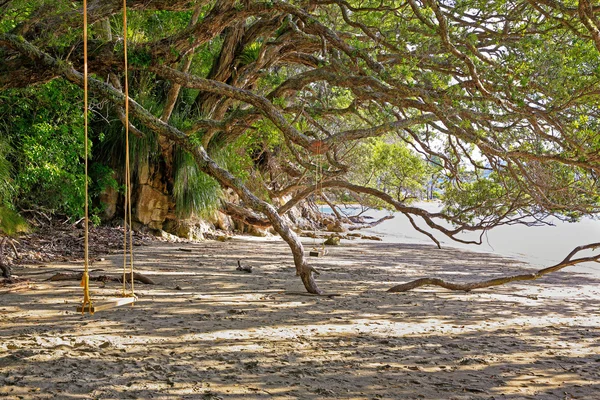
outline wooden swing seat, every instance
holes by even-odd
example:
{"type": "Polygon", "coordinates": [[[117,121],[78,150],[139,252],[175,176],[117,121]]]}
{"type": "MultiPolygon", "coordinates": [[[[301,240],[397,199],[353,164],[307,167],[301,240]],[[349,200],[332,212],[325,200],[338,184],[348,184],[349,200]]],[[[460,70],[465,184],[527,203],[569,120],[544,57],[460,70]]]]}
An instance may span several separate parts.
{"type": "Polygon", "coordinates": [[[314,249],[309,252],[309,256],[312,257],[322,257],[326,255],[327,254],[326,250],[322,249],[314,249]]]}
{"type": "Polygon", "coordinates": [[[98,304],[91,307],[88,304],[84,307],[80,305],[76,308],[78,312],[88,312],[93,313],[125,305],[134,303],[137,301],[137,297],[133,296],[128,297],[119,298],[115,300],[98,304]]]}

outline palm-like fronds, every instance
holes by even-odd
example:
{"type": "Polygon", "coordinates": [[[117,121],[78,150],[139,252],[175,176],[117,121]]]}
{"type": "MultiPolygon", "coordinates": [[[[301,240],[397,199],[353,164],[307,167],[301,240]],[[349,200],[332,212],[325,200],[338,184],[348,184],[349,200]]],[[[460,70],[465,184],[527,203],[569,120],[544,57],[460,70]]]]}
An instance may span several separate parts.
{"type": "Polygon", "coordinates": [[[7,157],[10,150],[10,146],[6,140],[0,138],[0,206],[4,203],[10,201],[13,190],[11,183],[12,166],[7,157]]]}
{"type": "Polygon", "coordinates": [[[215,180],[199,170],[192,156],[188,153],[181,149],[177,148],[175,152],[175,175],[173,193],[177,211],[180,217],[187,217],[192,215],[204,217],[208,217],[216,212],[223,194],[219,184],[215,180]]]}

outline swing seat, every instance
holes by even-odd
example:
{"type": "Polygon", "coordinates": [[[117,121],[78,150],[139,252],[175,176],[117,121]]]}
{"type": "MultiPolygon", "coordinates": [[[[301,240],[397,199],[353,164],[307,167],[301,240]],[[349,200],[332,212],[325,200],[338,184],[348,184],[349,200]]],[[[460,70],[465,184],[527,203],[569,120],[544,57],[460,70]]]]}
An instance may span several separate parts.
{"type": "Polygon", "coordinates": [[[137,296],[130,296],[128,297],[123,297],[112,301],[106,302],[91,306],[88,303],[84,308],[81,304],[77,308],[77,312],[86,312],[93,313],[125,305],[130,304],[134,304],[137,300],[137,296]]]}
{"type": "Polygon", "coordinates": [[[314,249],[313,249],[309,252],[309,256],[314,257],[322,257],[326,255],[327,254],[326,250],[322,249],[318,249],[316,248],[314,249]]]}

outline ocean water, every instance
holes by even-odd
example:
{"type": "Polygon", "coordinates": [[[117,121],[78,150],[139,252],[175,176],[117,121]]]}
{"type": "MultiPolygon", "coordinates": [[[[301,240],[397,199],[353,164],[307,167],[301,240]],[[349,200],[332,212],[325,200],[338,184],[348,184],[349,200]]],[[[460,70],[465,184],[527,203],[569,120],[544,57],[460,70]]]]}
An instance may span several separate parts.
{"type": "MultiPolygon", "coordinates": [[[[529,227],[522,225],[500,226],[489,231],[485,234],[481,245],[472,245],[456,242],[437,232],[432,232],[441,243],[442,247],[450,247],[479,252],[491,253],[518,260],[540,268],[553,265],[561,261],[577,246],[600,241],[600,221],[587,218],[575,223],[563,222],[555,218],[551,218],[552,226],[543,226],[529,227]]],[[[414,230],[407,218],[400,213],[393,213],[394,218],[383,222],[374,228],[367,229],[360,231],[365,234],[380,236],[386,243],[414,243],[435,245],[428,237],[414,230]]],[[[574,271],[590,273],[600,278],[600,263],[586,263],[567,268],[574,271]]],[[[436,202],[420,202],[415,205],[431,212],[440,211],[441,205],[436,202]]],[[[364,215],[377,219],[392,214],[388,211],[369,210],[364,215]]],[[[479,234],[471,232],[458,236],[462,239],[478,239],[479,234]]],[[[421,228],[429,228],[421,219],[414,219],[421,228]]],[[[350,215],[354,214],[360,210],[352,207],[345,210],[350,215]]],[[[594,254],[590,251],[578,253],[584,256],[594,254]]],[[[330,207],[323,207],[322,212],[331,212],[330,207]]],[[[599,248],[596,253],[600,252],[599,248]]]]}

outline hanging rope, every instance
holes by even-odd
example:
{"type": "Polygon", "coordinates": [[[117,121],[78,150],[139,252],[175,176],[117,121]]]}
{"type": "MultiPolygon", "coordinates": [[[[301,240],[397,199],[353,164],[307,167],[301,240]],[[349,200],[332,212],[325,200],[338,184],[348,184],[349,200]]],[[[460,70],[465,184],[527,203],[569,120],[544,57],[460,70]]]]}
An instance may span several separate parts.
{"type": "MultiPolygon", "coordinates": [[[[318,194],[322,201],[323,194],[322,196],[323,182],[323,164],[321,158],[321,143],[320,139],[317,143],[317,151],[318,155],[317,164],[318,176],[319,178],[317,182],[318,194]]],[[[321,246],[321,250],[324,255],[325,252],[325,241],[322,241],[321,246]]],[[[322,218],[323,211],[322,210],[322,205],[319,205],[318,208],[320,214],[319,217],[322,218]]]]}
{"type": "MultiPolygon", "coordinates": [[[[131,195],[131,180],[129,150],[129,102],[128,79],[127,32],[126,0],[123,0],[123,18],[125,86],[124,92],[125,98],[125,149],[126,153],[125,160],[125,203],[124,210],[125,214],[124,221],[124,254],[123,277],[123,297],[133,297],[133,305],[135,300],[134,283],[133,242],[131,195]],[[128,256],[129,254],[130,293],[127,293],[127,276],[128,256]]],[[[89,289],[89,207],[88,184],[88,107],[88,42],[87,0],[83,0],[83,31],[84,65],[83,77],[84,83],[84,119],[85,175],[84,238],[84,271],[80,285],[83,289],[84,293],[81,309],[83,314],[87,309],[91,315],[95,312],[89,289]]]]}
{"type": "Polygon", "coordinates": [[[85,182],[85,195],[84,218],[84,271],[80,285],[83,288],[84,296],[82,304],[82,314],[84,314],[87,305],[90,313],[93,314],[93,304],[89,289],[89,234],[88,205],[89,201],[88,196],[88,67],[87,44],[87,0],[83,0],[83,35],[84,57],[84,69],[83,73],[84,77],[84,126],[85,182]]]}
{"type": "Polygon", "coordinates": [[[124,242],[123,281],[122,295],[125,296],[135,297],[134,286],[133,238],[132,221],[131,190],[130,158],[129,141],[129,107],[128,74],[127,36],[127,13],[126,0],[123,0],[123,33],[124,55],[124,70],[125,120],[125,185],[124,228],[124,242]],[[130,293],[127,292],[128,256],[129,257],[130,293]]]}
{"type": "MultiPolygon", "coordinates": [[[[322,181],[323,173],[321,159],[321,142],[317,140],[317,145],[316,149],[317,155],[315,173],[315,183],[316,187],[315,204],[319,213],[322,214],[321,207],[320,205],[317,205],[318,197],[321,196],[322,198],[322,181]]],[[[313,251],[319,254],[319,249],[317,243],[317,226],[315,225],[313,237],[313,251]]],[[[324,254],[325,250],[324,240],[321,244],[321,253],[324,254]]],[[[321,217],[321,215],[318,216],[321,217]]]]}

